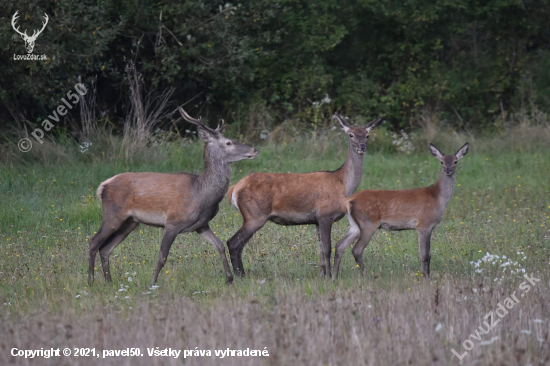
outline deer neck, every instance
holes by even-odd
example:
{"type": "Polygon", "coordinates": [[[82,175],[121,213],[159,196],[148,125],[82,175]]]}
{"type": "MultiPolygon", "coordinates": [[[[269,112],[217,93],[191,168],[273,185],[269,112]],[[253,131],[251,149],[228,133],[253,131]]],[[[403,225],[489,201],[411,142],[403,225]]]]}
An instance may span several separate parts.
{"type": "Polygon", "coordinates": [[[339,170],[343,182],[346,190],[346,197],[350,196],[355,192],[359,185],[361,180],[363,167],[364,154],[362,155],[358,154],[352,146],[351,141],[348,147],[348,149],[346,160],[342,167],[339,170]]]}
{"type": "Polygon", "coordinates": [[[209,150],[208,144],[206,144],[204,152],[204,157],[205,169],[200,178],[201,188],[208,196],[215,200],[223,196],[228,189],[231,175],[231,167],[229,163],[224,162],[220,159],[212,156],[214,155],[209,150]]]}
{"type": "Polygon", "coordinates": [[[451,176],[446,175],[442,170],[439,178],[435,185],[436,191],[440,206],[444,209],[452,198],[455,180],[455,173],[451,176]]]}

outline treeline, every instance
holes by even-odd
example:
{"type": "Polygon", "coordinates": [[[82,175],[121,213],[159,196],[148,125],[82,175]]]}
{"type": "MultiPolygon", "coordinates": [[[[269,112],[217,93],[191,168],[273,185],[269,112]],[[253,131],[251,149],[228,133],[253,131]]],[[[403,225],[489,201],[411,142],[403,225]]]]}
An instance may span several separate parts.
{"type": "MultiPolygon", "coordinates": [[[[22,0],[3,2],[0,29],[2,49],[0,73],[0,116],[6,127],[12,122],[39,125],[81,77],[83,82],[97,89],[94,114],[98,119],[116,126],[123,122],[131,105],[126,69],[130,61],[134,62],[148,97],[173,89],[173,105],[186,103],[190,113],[247,125],[255,118],[264,118],[274,125],[289,120],[307,124],[321,123],[336,108],[348,114],[370,117],[384,113],[394,127],[407,127],[434,116],[459,128],[491,127],[514,120],[513,116],[545,114],[550,108],[550,8],[548,0],[456,0],[434,1],[412,0],[364,0],[354,1],[320,0],[297,1],[285,0],[244,0],[240,2],[182,0],[152,1],[130,0],[22,0]],[[49,24],[37,39],[33,54],[47,54],[47,61],[14,61],[14,54],[26,54],[25,44],[11,26],[12,16],[17,10],[20,16],[16,24],[30,35],[33,29],[40,29],[44,11],[49,17],[49,24]]],[[[63,122],[79,121],[79,112],[75,109],[63,122]]]]}

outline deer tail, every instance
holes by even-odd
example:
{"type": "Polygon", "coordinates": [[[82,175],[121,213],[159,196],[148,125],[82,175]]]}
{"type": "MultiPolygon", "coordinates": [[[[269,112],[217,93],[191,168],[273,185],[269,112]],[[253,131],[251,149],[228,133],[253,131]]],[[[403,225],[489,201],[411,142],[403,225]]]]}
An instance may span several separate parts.
{"type": "Polygon", "coordinates": [[[234,186],[229,187],[227,194],[226,192],[226,197],[229,203],[232,204],[232,197],[233,191],[236,185],[232,185],[234,186]]]}
{"type": "Polygon", "coordinates": [[[341,208],[342,213],[347,214],[345,215],[350,215],[351,213],[352,208],[353,204],[353,200],[352,200],[348,198],[343,201],[341,208]]]}
{"type": "Polygon", "coordinates": [[[101,202],[103,199],[103,195],[105,187],[119,175],[116,175],[106,180],[100,184],[96,192],[96,195],[99,199],[101,202]]]}

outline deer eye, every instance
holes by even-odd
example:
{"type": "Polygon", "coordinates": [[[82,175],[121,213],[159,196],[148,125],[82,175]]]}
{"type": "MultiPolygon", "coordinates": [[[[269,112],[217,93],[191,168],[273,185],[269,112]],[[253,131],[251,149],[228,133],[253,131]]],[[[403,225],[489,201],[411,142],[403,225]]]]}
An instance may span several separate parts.
{"type": "Polygon", "coordinates": [[[370,138],[369,137],[369,135],[366,135],[366,139],[370,138]]]}
{"type": "Polygon", "coordinates": [[[454,161],[453,164],[457,164],[457,161],[454,161]]]}
{"type": "Polygon", "coordinates": [[[232,145],[232,143],[228,141],[229,142],[226,142],[227,147],[228,146],[232,145]]]}
{"type": "Polygon", "coordinates": [[[443,165],[443,162],[440,163],[443,165]]]}
{"type": "Polygon", "coordinates": [[[355,136],[353,134],[349,134],[350,138],[353,138],[355,136]]]}

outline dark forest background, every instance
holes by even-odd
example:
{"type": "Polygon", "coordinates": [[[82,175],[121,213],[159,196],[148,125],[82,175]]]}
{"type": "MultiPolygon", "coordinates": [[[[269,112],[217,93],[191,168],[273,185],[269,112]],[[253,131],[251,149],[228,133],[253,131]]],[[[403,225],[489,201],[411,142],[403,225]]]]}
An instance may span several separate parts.
{"type": "MultiPolygon", "coordinates": [[[[185,103],[190,114],[203,116],[213,121],[221,118],[244,129],[254,123],[273,128],[285,122],[311,126],[326,120],[337,108],[347,114],[369,117],[384,114],[392,127],[408,129],[434,117],[457,129],[494,129],[527,118],[545,116],[550,107],[550,6],[547,0],[455,0],[441,1],[407,0],[400,1],[376,0],[343,1],[329,0],[291,1],[287,0],[199,1],[80,0],[42,1],[22,1],[2,2],[0,29],[2,52],[0,59],[0,118],[3,130],[16,126],[38,126],[80,78],[95,90],[92,103],[97,121],[119,129],[133,107],[131,82],[138,80],[145,100],[154,105],[163,92],[172,108],[185,103]],[[16,10],[20,13],[18,24],[24,29],[40,28],[44,11],[49,15],[49,23],[36,42],[33,54],[47,54],[48,61],[13,61],[13,54],[25,54],[24,41],[11,28],[11,19],[16,10]]],[[[70,126],[71,121],[79,121],[81,111],[75,109],[58,127],[70,126]]],[[[168,112],[163,123],[181,127],[183,122],[168,112]]]]}

